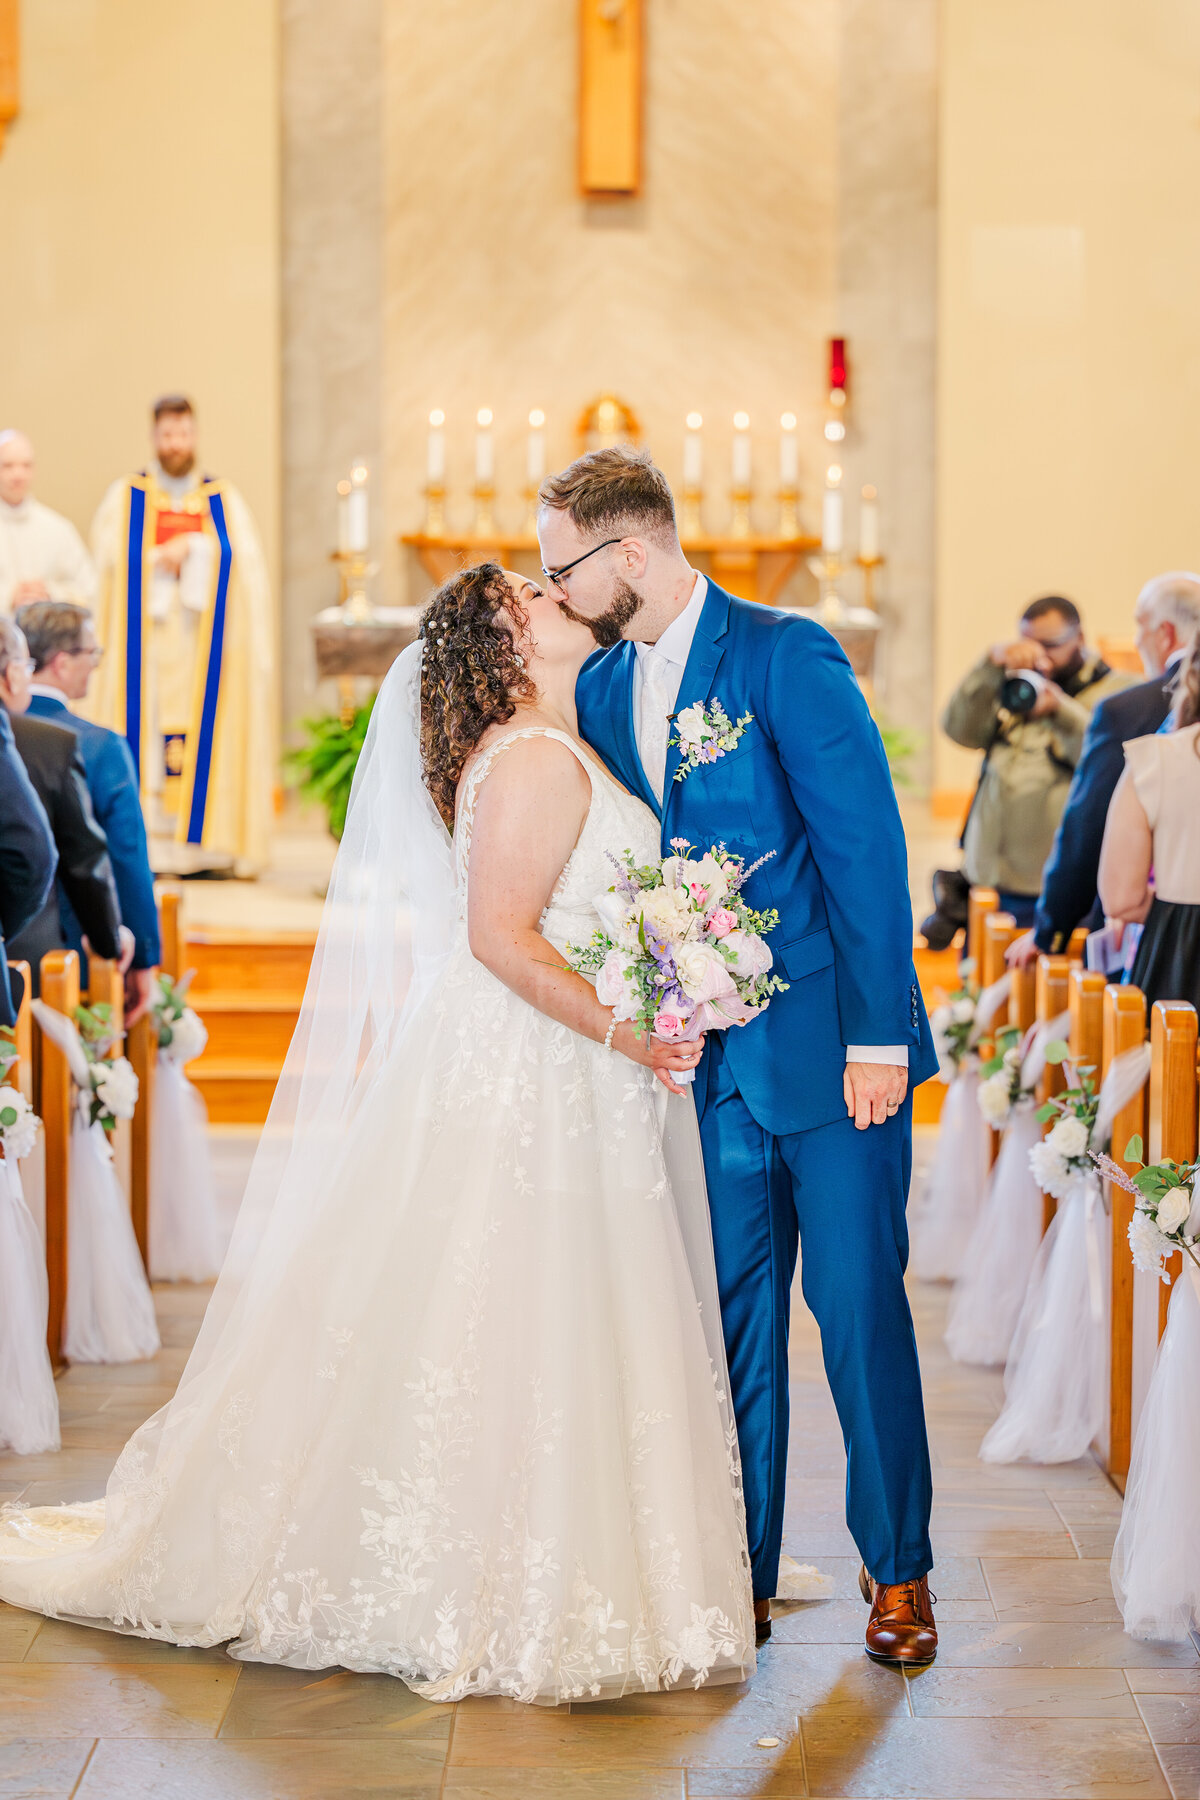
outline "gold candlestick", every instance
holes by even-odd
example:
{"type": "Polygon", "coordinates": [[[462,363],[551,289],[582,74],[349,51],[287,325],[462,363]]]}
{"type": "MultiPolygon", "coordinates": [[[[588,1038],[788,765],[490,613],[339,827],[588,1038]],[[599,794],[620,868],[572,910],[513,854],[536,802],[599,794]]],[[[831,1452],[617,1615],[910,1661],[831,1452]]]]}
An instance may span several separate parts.
{"type": "Polygon", "coordinates": [[[874,595],[874,571],[881,566],[885,559],[881,556],[864,557],[860,554],[854,559],[863,572],[863,596],[865,606],[872,611],[876,611],[874,595]]]}
{"type": "Polygon", "coordinates": [[[778,493],[780,508],[779,537],[788,540],[799,538],[801,533],[798,517],[799,490],[794,487],[784,487],[778,493]]]}
{"type": "Polygon", "coordinates": [[[733,514],[731,524],[731,536],[736,539],[745,539],[751,536],[750,508],[753,492],[748,488],[733,488],[732,493],[733,514]]]}
{"type": "Polygon", "coordinates": [[[700,487],[686,487],[683,492],[681,519],[681,535],[686,539],[695,539],[702,535],[701,509],[703,493],[700,487]]]}
{"type": "Polygon", "coordinates": [[[490,483],[477,483],[474,488],[475,514],[474,531],[477,536],[488,537],[494,535],[495,527],[492,509],[495,495],[494,486],[490,483]]]}
{"type": "Polygon", "coordinates": [[[844,622],[846,609],[839,591],[840,580],[843,570],[842,560],[839,552],[823,550],[808,560],[809,570],[818,581],[819,596],[816,614],[821,622],[830,626],[844,622]]]}
{"type": "Polygon", "coordinates": [[[433,537],[442,537],[445,532],[444,504],[446,491],[444,485],[430,483],[426,489],[426,520],[425,527],[426,535],[433,537]]]}

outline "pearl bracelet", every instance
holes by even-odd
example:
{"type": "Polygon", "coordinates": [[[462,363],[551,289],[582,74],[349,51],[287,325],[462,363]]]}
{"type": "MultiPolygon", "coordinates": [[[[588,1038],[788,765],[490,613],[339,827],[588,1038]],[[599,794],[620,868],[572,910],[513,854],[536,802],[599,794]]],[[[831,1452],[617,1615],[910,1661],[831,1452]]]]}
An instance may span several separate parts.
{"type": "Polygon", "coordinates": [[[618,1022],[614,1012],[613,1017],[604,1040],[604,1048],[611,1051],[618,1022]]]}

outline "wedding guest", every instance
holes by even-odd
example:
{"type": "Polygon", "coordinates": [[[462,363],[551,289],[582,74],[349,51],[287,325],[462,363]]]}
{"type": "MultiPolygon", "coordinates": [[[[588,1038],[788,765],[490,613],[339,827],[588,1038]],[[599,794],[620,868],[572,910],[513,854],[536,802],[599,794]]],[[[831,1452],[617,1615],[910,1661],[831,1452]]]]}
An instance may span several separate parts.
{"type": "MultiPolygon", "coordinates": [[[[0,1025],[13,1026],[24,994],[17,977],[9,971],[6,939],[11,940],[39,913],[53,887],[57,855],[48,820],[15,745],[7,710],[0,704],[0,1025]]],[[[4,644],[0,637],[0,680],[4,673],[4,644]]]]}
{"type": "Polygon", "coordinates": [[[33,497],[34,453],[29,438],[15,429],[0,430],[0,611],[41,599],[73,600],[88,604],[95,598],[97,583],[95,568],[76,527],[69,520],[33,497]]]}
{"type": "MultiPolygon", "coordinates": [[[[102,656],[89,610],[79,605],[44,601],[21,608],[16,619],[25,636],[35,666],[28,714],[74,732],[83,762],[93,809],[108,842],[124,924],[133,933],[135,949],[125,980],[125,1014],[127,1026],[135,1022],[150,1004],[152,975],[161,958],[157,908],[136,771],[125,737],[70,712],[67,703],[85,701],[91,677],[102,656]]],[[[68,903],[63,904],[63,923],[69,943],[82,952],[81,929],[68,903]]]]}
{"type": "Polygon", "coordinates": [[[964,872],[969,883],[999,889],[1001,905],[1021,926],[1032,926],[1044,869],[1066,801],[1072,772],[1079,761],[1090,715],[1100,700],[1132,684],[1132,677],[1113,670],[1086,644],[1079,609],[1067,598],[1052,595],[1035,600],[1022,612],[1016,639],[995,645],[965,677],[946,705],[941,728],[958,744],[985,752],[983,764],[963,834],[964,872]]]}
{"type": "Polygon", "coordinates": [[[1126,768],[1117,785],[1109,811],[1099,868],[1099,893],[1108,917],[1145,924],[1131,972],[1131,981],[1145,993],[1148,1005],[1159,999],[1189,1001],[1200,1010],[1200,660],[1200,639],[1196,640],[1180,666],[1169,730],[1131,740],[1125,747],[1126,768]]]}
{"type": "Polygon", "coordinates": [[[1098,867],[1109,805],[1124,766],[1124,746],[1129,740],[1158,731],[1168,716],[1174,677],[1192,639],[1200,629],[1200,575],[1176,571],[1152,578],[1142,589],[1135,606],[1136,645],[1148,679],[1102,701],[1095,707],[1043,879],[1033,930],[1015,941],[1008,952],[1009,965],[1024,967],[1041,952],[1061,953],[1080,923],[1096,929],[1104,922],[1097,895],[1098,867]]]}
{"type": "Polygon", "coordinates": [[[30,962],[36,992],[41,958],[48,951],[67,946],[60,910],[60,896],[68,898],[95,954],[127,964],[133,949],[132,935],[121,924],[119,901],[105,839],[92,810],[84,769],[73,734],[53,724],[25,717],[29,704],[32,667],[23,635],[11,619],[0,614],[0,702],[7,711],[18,751],[48,818],[59,857],[55,884],[37,915],[13,938],[8,954],[30,962]]]}

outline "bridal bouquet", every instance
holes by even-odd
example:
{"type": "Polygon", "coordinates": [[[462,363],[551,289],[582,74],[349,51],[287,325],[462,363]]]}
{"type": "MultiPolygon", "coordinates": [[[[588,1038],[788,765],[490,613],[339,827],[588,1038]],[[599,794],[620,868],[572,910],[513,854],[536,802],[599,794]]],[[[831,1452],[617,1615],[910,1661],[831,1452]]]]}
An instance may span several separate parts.
{"type": "Polygon", "coordinates": [[[632,1021],[639,1036],[649,1032],[665,1041],[691,1041],[706,1032],[743,1024],[766,1007],[772,994],[789,985],[772,972],[773,956],[764,938],[780,922],[777,911],[754,911],[741,896],[741,888],[766,857],[749,867],[721,843],[694,861],[687,839],[671,839],[673,856],[639,868],[628,851],[622,858],[609,855],[619,874],[613,885],[594,902],[603,924],[586,946],[568,946],[568,958],[578,971],[595,977],[597,997],[621,1021],[632,1021]]]}
{"type": "Polygon", "coordinates": [[[1045,1059],[1048,1064],[1064,1066],[1069,1086],[1062,1094],[1047,1101],[1034,1116],[1042,1123],[1057,1119],[1051,1131],[1029,1151],[1029,1162],[1033,1175],[1043,1190],[1057,1199],[1066,1199],[1077,1177],[1092,1170],[1089,1145],[1098,1110],[1098,1098],[1092,1077],[1094,1070],[1088,1065],[1075,1066],[1070,1062],[1068,1046],[1059,1039],[1047,1046],[1045,1059]]]}
{"type": "Polygon", "coordinates": [[[1110,1156],[1095,1154],[1092,1159],[1109,1181],[1135,1196],[1135,1209],[1127,1232],[1135,1267],[1141,1271],[1158,1273],[1169,1286],[1170,1278],[1163,1265],[1166,1257],[1180,1250],[1200,1267],[1197,1245],[1200,1241],[1200,1162],[1180,1165],[1168,1159],[1149,1165],[1141,1165],[1143,1142],[1136,1134],[1126,1147],[1125,1162],[1139,1164],[1138,1171],[1131,1178],[1110,1156]]]}
{"type": "Polygon", "coordinates": [[[189,1063],[201,1054],[208,1041],[207,1030],[199,1016],[186,1004],[186,996],[195,972],[191,969],[175,983],[161,972],[156,978],[151,1010],[155,1024],[159,1051],[170,1060],[181,1065],[189,1063]]]}
{"type": "Polygon", "coordinates": [[[981,1069],[982,1078],[978,1091],[979,1108],[988,1124],[999,1131],[1007,1124],[1016,1108],[1031,1097],[1033,1089],[1022,1084],[1022,1059],[1019,1030],[1015,1027],[1003,1027],[995,1036],[995,1054],[981,1069]]]}
{"type": "Polygon", "coordinates": [[[138,1077],[124,1055],[110,1059],[108,1053],[118,1040],[119,1034],[113,1030],[111,1008],[104,1003],[92,1007],[80,1005],[74,1015],[83,1052],[89,1066],[89,1090],[83,1091],[88,1110],[88,1124],[100,1123],[106,1131],[111,1130],[118,1120],[133,1118],[138,1095],[138,1077]]]}
{"type": "MultiPolygon", "coordinates": [[[[2,1085],[0,1089],[0,1149],[5,1159],[21,1160],[31,1152],[36,1142],[39,1119],[19,1089],[8,1085],[2,1085]]],[[[0,1027],[0,1085],[5,1084],[12,1064],[19,1060],[14,1033],[10,1027],[0,1027]]]]}

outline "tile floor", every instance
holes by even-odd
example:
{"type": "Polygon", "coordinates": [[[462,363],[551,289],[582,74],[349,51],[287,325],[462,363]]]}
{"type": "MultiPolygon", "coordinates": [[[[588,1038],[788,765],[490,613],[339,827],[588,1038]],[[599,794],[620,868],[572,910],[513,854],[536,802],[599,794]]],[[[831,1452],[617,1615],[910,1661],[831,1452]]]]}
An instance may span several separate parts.
{"type": "MultiPolygon", "coordinates": [[[[842,1452],[811,1320],[799,1305],[793,1337],[793,1427],[786,1547],[799,1558],[818,1562],[834,1580],[830,1599],[785,1609],[750,1685],[549,1711],[493,1700],[433,1707],[388,1678],[272,1669],[56,1623],[0,1606],[0,1800],[356,1800],[445,1795],[457,1800],[678,1800],[738,1796],[937,1800],[1193,1799],[1200,1787],[1200,1663],[1190,1647],[1147,1646],[1124,1636],[1112,1599],[1107,1562],[1120,1501],[1091,1461],[1050,1468],[981,1466],[974,1452],[1000,1401],[998,1373],[954,1366],[941,1348],[942,1289],[916,1287],[913,1296],[925,1368],[936,1485],[934,1526],[942,1649],[936,1667],[909,1680],[866,1662],[859,1649],[865,1611],[855,1589],[857,1559],[841,1518],[842,1452]]],[[[161,1288],[158,1294],[165,1349],[149,1365],[73,1369],[61,1381],[65,1449],[58,1457],[0,1458],[0,1497],[43,1501],[96,1495],[128,1432],[171,1393],[203,1309],[205,1290],[161,1288]]],[[[250,1145],[233,1136],[218,1146],[223,1181],[233,1182],[250,1145]]]]}

